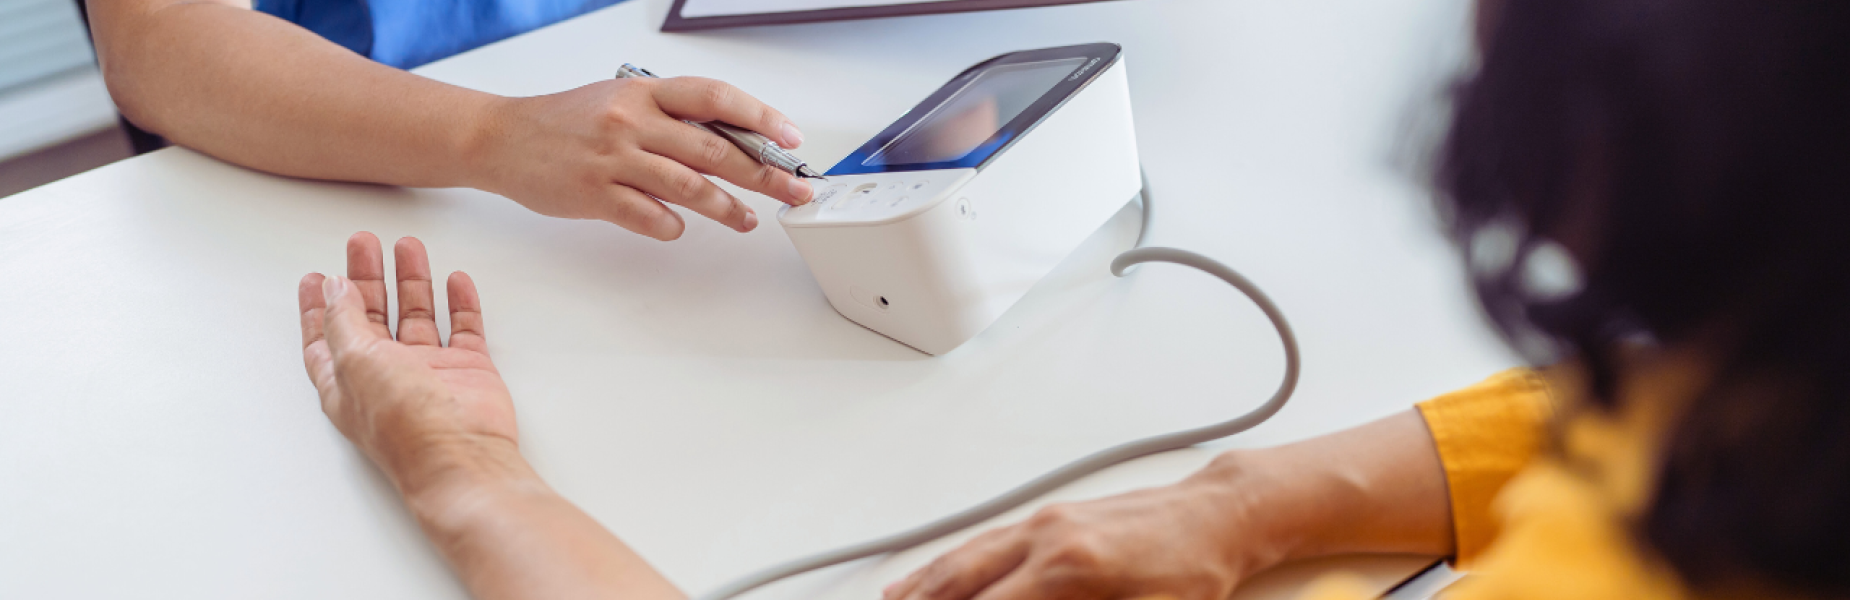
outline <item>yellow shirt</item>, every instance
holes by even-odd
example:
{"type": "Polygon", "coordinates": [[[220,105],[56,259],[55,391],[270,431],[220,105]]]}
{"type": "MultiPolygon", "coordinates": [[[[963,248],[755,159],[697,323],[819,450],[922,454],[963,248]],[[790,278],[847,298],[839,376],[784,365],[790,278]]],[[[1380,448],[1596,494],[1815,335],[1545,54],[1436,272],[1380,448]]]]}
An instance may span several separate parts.
{"type": "MultiPolygon", "coordinates": [[[[1473,575],[1443,595],[1446,600],[1510,600],[1536,598],[1613,599],[1679,599],[1692,597],[1669,568],[1638,547],[1630,537],[1628,523],[1645,509],[1651,493],[1653,455],[1665,428],[1670,402],[1628,402],[1618,414],[1578,414],[1567,420],[1561,432],[1559,452],[1546,452],[1549,422],[1564,404],[1551,396],[1549,383],[1534,371],[1516,370],[1499,374],[1475,386],[1418,405],[1434,437],[1445,470],[1452,505],[1458,564],[1473,575]]],[[[1333,578],[1305,593],[1306,600],[1352,600],[1372,597],[1343,580],[1333,578]]]]}

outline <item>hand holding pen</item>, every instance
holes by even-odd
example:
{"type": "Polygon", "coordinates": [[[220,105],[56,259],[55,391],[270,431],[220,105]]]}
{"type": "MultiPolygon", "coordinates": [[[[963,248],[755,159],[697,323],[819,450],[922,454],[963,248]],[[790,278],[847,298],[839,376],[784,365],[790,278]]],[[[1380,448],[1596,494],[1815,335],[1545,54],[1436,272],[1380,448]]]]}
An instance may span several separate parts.
{"type": "MultiPolygon", "coordinates": [[[[688,120],[689,124],[724,138],[761,163],[803,178],[822,178],[822,175],[812,169],[802,160],[779,146],[777,142],[755,132],[719,121],[699,122],[688,120]]],[[[658,78],[653,73],[645,69],[626,63],[619,68],[616,77],[621,79],[634,78],[658,78]]]]}
{"type": "Polygon", "coordinates": [[[682,215],[668,205],[678,205],[739,232],[752,231],[761,222],[755,211],[707,178],[707,174],[793,206],[810,201],[811,184],[785,171],[764,164],[726,140],[688,125],[684,121],[728,123],[766,134],[782,148],[797,147],[803,138],[787,117],[741,90],[722,82],[693,76],[666,79],[612,79],[556,94],[523,98],[494,98],[483,107],[484,130],[463,141],[476,150],[465,163],[454,165],[468,185],[506,196],[537,212],[552,216],[609,221],[635,232],[661,240],[677,239],[686,230],[682,215]]]}

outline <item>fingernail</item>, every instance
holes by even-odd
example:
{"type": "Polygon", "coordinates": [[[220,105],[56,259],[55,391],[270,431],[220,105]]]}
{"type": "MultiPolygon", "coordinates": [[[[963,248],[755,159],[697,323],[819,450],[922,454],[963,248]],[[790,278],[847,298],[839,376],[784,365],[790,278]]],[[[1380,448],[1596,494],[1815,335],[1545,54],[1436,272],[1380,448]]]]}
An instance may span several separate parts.
{"type": "Polygon", "coordinates": [[[801,145],[804,140],[803,134],[791,123],[787,122],[782,125],[782,137],[787,148],[795,148],[801,145]]]}
{"type": "Polygon", "coordinates": [[[343,282],[344,278],[340,276],[329,276],[325,278],[322,286],[324,295],[324,300],[330,307],[337,302],[343,292],[343,282]]]}
{"type": "Polygon", "coordinates": [[[802,179],[793,177],[788,184],[791,197],[794,198],[792,205],[800,205],[805,204],[811,200],[812,188],[810,184],[802,179]]]}
{"type": "Polygon", "coordinates": [[[896,581],[889,584],[883,588],[882,593],[882,597],[890,597],[894,589],[898,586],[900,582],[896,581]]]}
{"type": "Polygon", "coordinates": [[[747,210],[743,220],[744,222],[741,232],[748,232],[754,230],[759,223],[758,217],[754,211],[747,210]]]}

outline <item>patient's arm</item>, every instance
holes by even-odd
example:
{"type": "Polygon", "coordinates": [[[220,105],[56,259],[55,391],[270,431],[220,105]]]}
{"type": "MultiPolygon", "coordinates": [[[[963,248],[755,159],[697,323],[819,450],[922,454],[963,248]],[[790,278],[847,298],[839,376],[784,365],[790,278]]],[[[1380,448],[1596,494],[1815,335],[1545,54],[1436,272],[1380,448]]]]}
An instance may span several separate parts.
{"type": "Polygon", "coordinates": [[[91,0],[88,4],[99,57],[112,98],[128,119],[177,143],[243,166],[290,176],[426,187],[474,187],[505,195],[535,211],[552,216],[605,220],[658,239],[674,239],[684,231],[681,217],[661,203],[674,203],[741,232],[757,226],[756,213],[700,174],[713,175],[787,203],[806,203],[811,188],[793,176],[760,164],[720,138],[680,122],[720,120],[765,134],[789,149],[801,144],[802,136],[784,115],[725,83],[695,78],[596,81],[577,89],[531,98],[506,98],[446,84],[373,62],[291,23],[250,9],[249,0],[91,0]]]}
{"type": "Polygon", "coordinates": [[[1092,501],[1050,506],[1023,523],[987,532],[887,589],[886,600],[988,600],[1158,598],[1217,600],[1225,598],[1240,581],[1266,568],[1289,560],[1344,553],[1371,552],[1446,555],[1454,548],[1444,468],[1420,414],[1409,410],[1356,428],[1277,448],[1230,451],[1181,483],[1092,501]]]}
{"type": "Polygon", "coordinates": [[[389,477],[425,531],[476,597],[485,599],[570,598],[679,599],[682,594],[616,537],[545,484],[520,455],[512,399],[487,353],[479,298],[470,277],[458,271],[446,281],[452,334],[443,346],[435,321],[431,274],[423,245],[413,238],[400,239],[395,248],[399,308],[396,340],[387,326],[387,291],[379,242],[371,233],[359,233],[347,241],[348,277],[304,276],[299,288],[305,364],[330,421],[389,477]]]}

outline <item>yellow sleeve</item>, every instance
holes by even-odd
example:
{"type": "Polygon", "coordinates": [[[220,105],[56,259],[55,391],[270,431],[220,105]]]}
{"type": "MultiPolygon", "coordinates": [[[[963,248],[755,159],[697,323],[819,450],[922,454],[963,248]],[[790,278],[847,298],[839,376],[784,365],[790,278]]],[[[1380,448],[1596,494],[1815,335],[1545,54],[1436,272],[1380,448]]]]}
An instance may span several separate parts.
{"type": "Polygon", "coordinates": [[[1498,535],[1499,523],[1490,510],[1492,501],[1517,472],[1523,469],[1541,449],[1548,421],[1555,410],[1545,379],[1532,369],[1516,369],[1500,373],[1471,387],[1417,404],[1433,437],[1444,468],[1452,510],[1457,552],[1454,560],[1466,569],[1498,535]]]}
{"type": "Polygon", "coordinates": [[[1347,573],[1337,573],[1321,576],[1296,595],[1297,600],[1369,600],[1381,597],[1381,593],[1373,591],[1366,581],[1347,573]]]}

